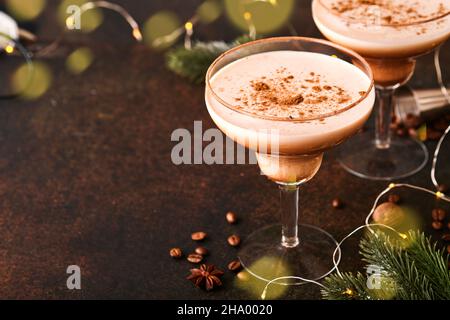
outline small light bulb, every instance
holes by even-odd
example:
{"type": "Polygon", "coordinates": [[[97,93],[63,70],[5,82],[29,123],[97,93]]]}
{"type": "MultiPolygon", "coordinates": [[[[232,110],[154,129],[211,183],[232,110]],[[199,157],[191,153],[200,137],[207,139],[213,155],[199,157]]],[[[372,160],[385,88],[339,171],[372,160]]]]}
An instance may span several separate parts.
{"type": "Polygon", "coordinates": [[[251,20],[252,16],[250,12],[246,11],[244,14],[244,19],[248,21],[251,20]]]}
{"type": "Polygon", "coordinates": [[[441,192],[439,191],[436,192],[436,197],[439,198],[443,198],[444,196],[445,195],[441,192]]]}
{"type": "Polygon", "coordinates": [[[347,288],[344,292],[344,294],[351,295],[353,294],[353,291],[349,288],[347,288]]]}
{"type": "Polygon", "coordinates": [[[185,28],[188,32],[189,31],[193,29],[193,23],[189,21],[185,23],[185,28]]]}
{"type": "Polygon", "coordinates": [[[388,187],[390,188],[388,189],[391,189],[395,187],[396,185],[394,183],[390,183],[388,187]]]}
{"type": "Polygon", "coordinates": [[[139,29],[138,28],[134,28],[132,33],[134,38],[138,41],[142,41],[143,38],[141,33],[139,29]]]}
{"type": "Polygon", "coordinates": [[[11,45],[7,45],[4,50],[6,50],[4,51],[8,54],[12,54],[14,51],[14,47],[11,45]]]}
{"type": "Polygon", "coordinates": [[[72,29],[74,28],[74,24],[75,20],[73,16],[69,16],[66,20],[66,24],[67,28],[71,30],[72,29]]]}
{"type": "Polygon", "coordinates": [[[407,235],[403,233],[399,233],[399,236],[404,239],[407,239],[407,235]]]}

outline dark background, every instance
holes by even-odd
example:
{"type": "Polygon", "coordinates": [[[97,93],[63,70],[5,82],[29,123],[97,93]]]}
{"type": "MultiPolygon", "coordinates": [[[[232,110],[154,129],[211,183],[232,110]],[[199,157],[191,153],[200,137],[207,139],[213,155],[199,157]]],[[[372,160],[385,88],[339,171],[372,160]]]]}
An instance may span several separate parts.
{"type": "MultiPolygon", "coordinates": [[[[204,130],[214,126],[205,108],[203,86],[190,84],[165,69],[163,55],[132,41],[126,24],[116,15],[105,12],[105,21],[102,27],[90,35],[68,34],[54,55],[44,60],[52,70],[54,81],[46,95],[36,101],[0,100],[0,298],[101,299],[228,299],[257,298],[234,286],[233,274],[226,273],[223,288],[208,294],[198,289],[185,279],[191,266],[186,260],[174,261],[167,254],[171,247],[180,246],[187,254],[196,247],[189,237],[192,231],[204,230],[210,235],[204,245],[212,251],[207,261],[225,269],[228,262],[236,257],[236,250],[226,245],[226,236],[235,232],[244,237],[255,230],[278,220],[278,194],[275,186],[259,173],[257,166],[241,166],[173,165],[170,160],[172,131],[177,128],[193,129],[193,120],[202,120],[204,130]],[[66,54],[80,45],[88,45],[95,53],[95,63],[79,77],[68,73],[64,65],[66,54]],[[69,291],[66,287],[66,267],[72,264],[80,265],[82,272],[82,290],[69,291]],[[223,217],[228,210],[234,210],[241,219],[236,226],[229,226],[223,217]]],[[[322,227],[340,239],[363,222],[377,195],[388,183],[367,181],[351,176],[338,166],[331,153],[326,155],[321,171],[301,190],[301,221],[322,227]],[[330,204],[333,197],[341,197],[346,204],[345,209],[335,210],[330,204]]],[[[119,1],[140,23],[161,9],[173,10],[186,20],[201,2],[180,0],[149,1],[119,1]]],[[[406,189],[400,192],[406,205],[414,208],[422,216],[423,228],[437,239],[441,235],[430,231],[430,210],[437,205],[434,197],[406,189]]],[[[34,22],[27,24],[43,42],[53,41],[61,32],[54,15],[57,1],[49,1],[48,9],[34,22]]],[[[231,40],[242,33],[223,17],[211,25],[196,27],[196,38],[203,40],[231,40]]],[[[301,36],[321,37],[311,18],[309,1],[298,0],[291,22],[301,36]]],[[[436,87],[431,55],[419,59],[417,71],[410,84],[414,87],[436,87]]],[[[357,234],[343,249],[343,270],[354,270],[361,264],[356,245],[361,235],[357,234]]],[[[318,288],[310,284],[292,288],[282,297],[290,299],[321,298],[318,288]]],[[[406,181],[432,188],[428,167],[406,181]]],[[[443,48],[442,65],[450,66],[449,42],[443,48]]],[[[290,31],[281,29],[276,34],[287,35],[290,31]]],[[[432,152],[436,144],[431,142],[426,144],[432,152]]],[[[0,66],[9,62],[1,55],[0,66]]]]}

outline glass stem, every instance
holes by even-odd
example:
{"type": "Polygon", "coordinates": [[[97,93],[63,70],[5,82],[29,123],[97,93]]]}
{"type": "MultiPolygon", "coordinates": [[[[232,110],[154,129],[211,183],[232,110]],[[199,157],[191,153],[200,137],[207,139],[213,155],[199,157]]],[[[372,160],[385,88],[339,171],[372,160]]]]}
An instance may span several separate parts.
{"type": "Polygon", "coordinates": [[[391,140],[390,133],[390,126],[392,118],[392,114],[394,105],[394,97],[395,89],[389,88],[377,88],[378,107],[376,113],[375,125],[376,131],[375,142],[377,149],[389,149],[391,140]]]}
{"type": "Polygon", "coordinates": [[[290,248],[296,247],[299,243],[298,232],[298,212],[299,190],[299,184],[279,184],[280,192],[281,215],[282,229],[282,236],[281,243],[283,247],[290,248]]]}

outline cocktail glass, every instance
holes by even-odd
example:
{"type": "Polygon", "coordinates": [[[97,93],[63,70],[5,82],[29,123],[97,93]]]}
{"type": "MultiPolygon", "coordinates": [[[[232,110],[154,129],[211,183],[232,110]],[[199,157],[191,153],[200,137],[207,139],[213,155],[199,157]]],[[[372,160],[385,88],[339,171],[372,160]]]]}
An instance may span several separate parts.
{"type": "Polygon", "coordinates": [[[372,68],[378,100],[375,116],[375,131],[367,130],[357,135],[339,149],[339,161],[347,171],[359,177],[376,180],[390,180],[402,178],[415,174],[426,165],[428,158],[428,151],[422,142],[416,139],[391,135],[391,126],[395,103],[394,98],[395,90],[409,80],[414,72],[417,57],[433,50],[448,39],[450,35],[450,7],[448,1],[436,0],[422,0],[418,1],[402,0],[372,0],[368,1],[352,0],[313,0],[312,7],[314,20],[320,31],[330,40],[356,51],[364,57],[372,68]]]}
{"type": "MultiPolygon", "coordinates": [[[[262,173],[277,184],[280,190],[281,204],[281,225],[268,226],[251,234],[242,244],[238,255],[244,267],[252,274],[262,280],[269,281],[277,277],[295,276],[310,280],[319,279],[329,274],[334,268],[332,257],[337,244],[333,237],[327,232],[315,226],[298,223],[299,186],[311,179],[319,169],[324,151],[337,145],[356,133],[363,125],[371,113],[375,98],[374,88],[370,66],[355,52],[324,40],[298,37],[280,37],[254,41],[234,48],[220,56],[209,68],[206,78],[205,100],[210,115],[218,127],[230,138],[242,145],[254,150],[262,173]],[[236,68],[235,79],[229,80],[230,86],[246,77],[252,72],[271,63],[267,62],[254,66],[247,72],[244,68],[248,58],[267,53],[280,54],[284,69],[296,71],[301,67],[313,70],[320,65],[322,69],[330,71],[340,83],[348,82],[348,79],[357,79],[358,94],[353,100],[346,102],[337,109],[324,110],[322,114],[310,116],[306,115],[300,119],[252,113],[239,107],[240,102],[227,96],[227,89],[217,83],[228,77],[224,75],[230,66],[240,63],[241,68],[236,68]],[[282,58],[299,53],[299,57],[291,60],[282,58]],[[306,62],[307,58],[314,58],[316,63],[306,62]]],[[[301,280],[285,280],[279,283],[288,284],[301,282],[301,280]]]]}

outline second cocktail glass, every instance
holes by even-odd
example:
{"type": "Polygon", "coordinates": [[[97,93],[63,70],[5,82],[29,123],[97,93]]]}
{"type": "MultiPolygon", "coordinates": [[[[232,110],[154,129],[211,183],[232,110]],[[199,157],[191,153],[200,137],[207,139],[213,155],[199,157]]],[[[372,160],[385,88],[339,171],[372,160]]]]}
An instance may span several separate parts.
{"type": "MultiPolygon", "coordinates": [[[[370,115],[375,97],[372,74],[369,66],[357,53],[323,40],[297,37],[282,37],[254,41],[234,48],[222,55],[212,64],[207,72],[205,98],[208,111],[214,122],[228,137],[254,151],[261,171],[279,186],[281,201],[281,225],[270,226],[254,232],[244,242],[239,251],[238,256],[248,272],[265,281],[284,276],[295,276],[311,280],[321,279],[334,269],[332,256],[336,248],[336,242],[330,234],[318,227],[298,223],[299,186],[311,179],[319,169],[324,151],[341,143],[358,131],[370,115]]],[[[301,280],[282,280],[284,284],[297,283],[301,280]]]]}
{"type": "Polygon", "coordinates": [[[375,115],[375,132],[367,130],[359,134],[340,149],[339,160],[342,166],[351,173],[360,177],[376,180],[390,180],[407,177],[417,172],[424,167],[428,159],[428,152],[423,143],[415,139],[390,135],[390,127],[394,110],[394,94],[396,89],[407,82],[414,73],[416,57],[432,50],[444,42],[450,35],[450,10],[449,1],[439,0],[372,0],[368,1],[354,0],[313,0],[312,7],[314,20],[319,29],[328,39],[352,49],[362,55],[371,66],[377,90],[378,104],[375,115]]]}

